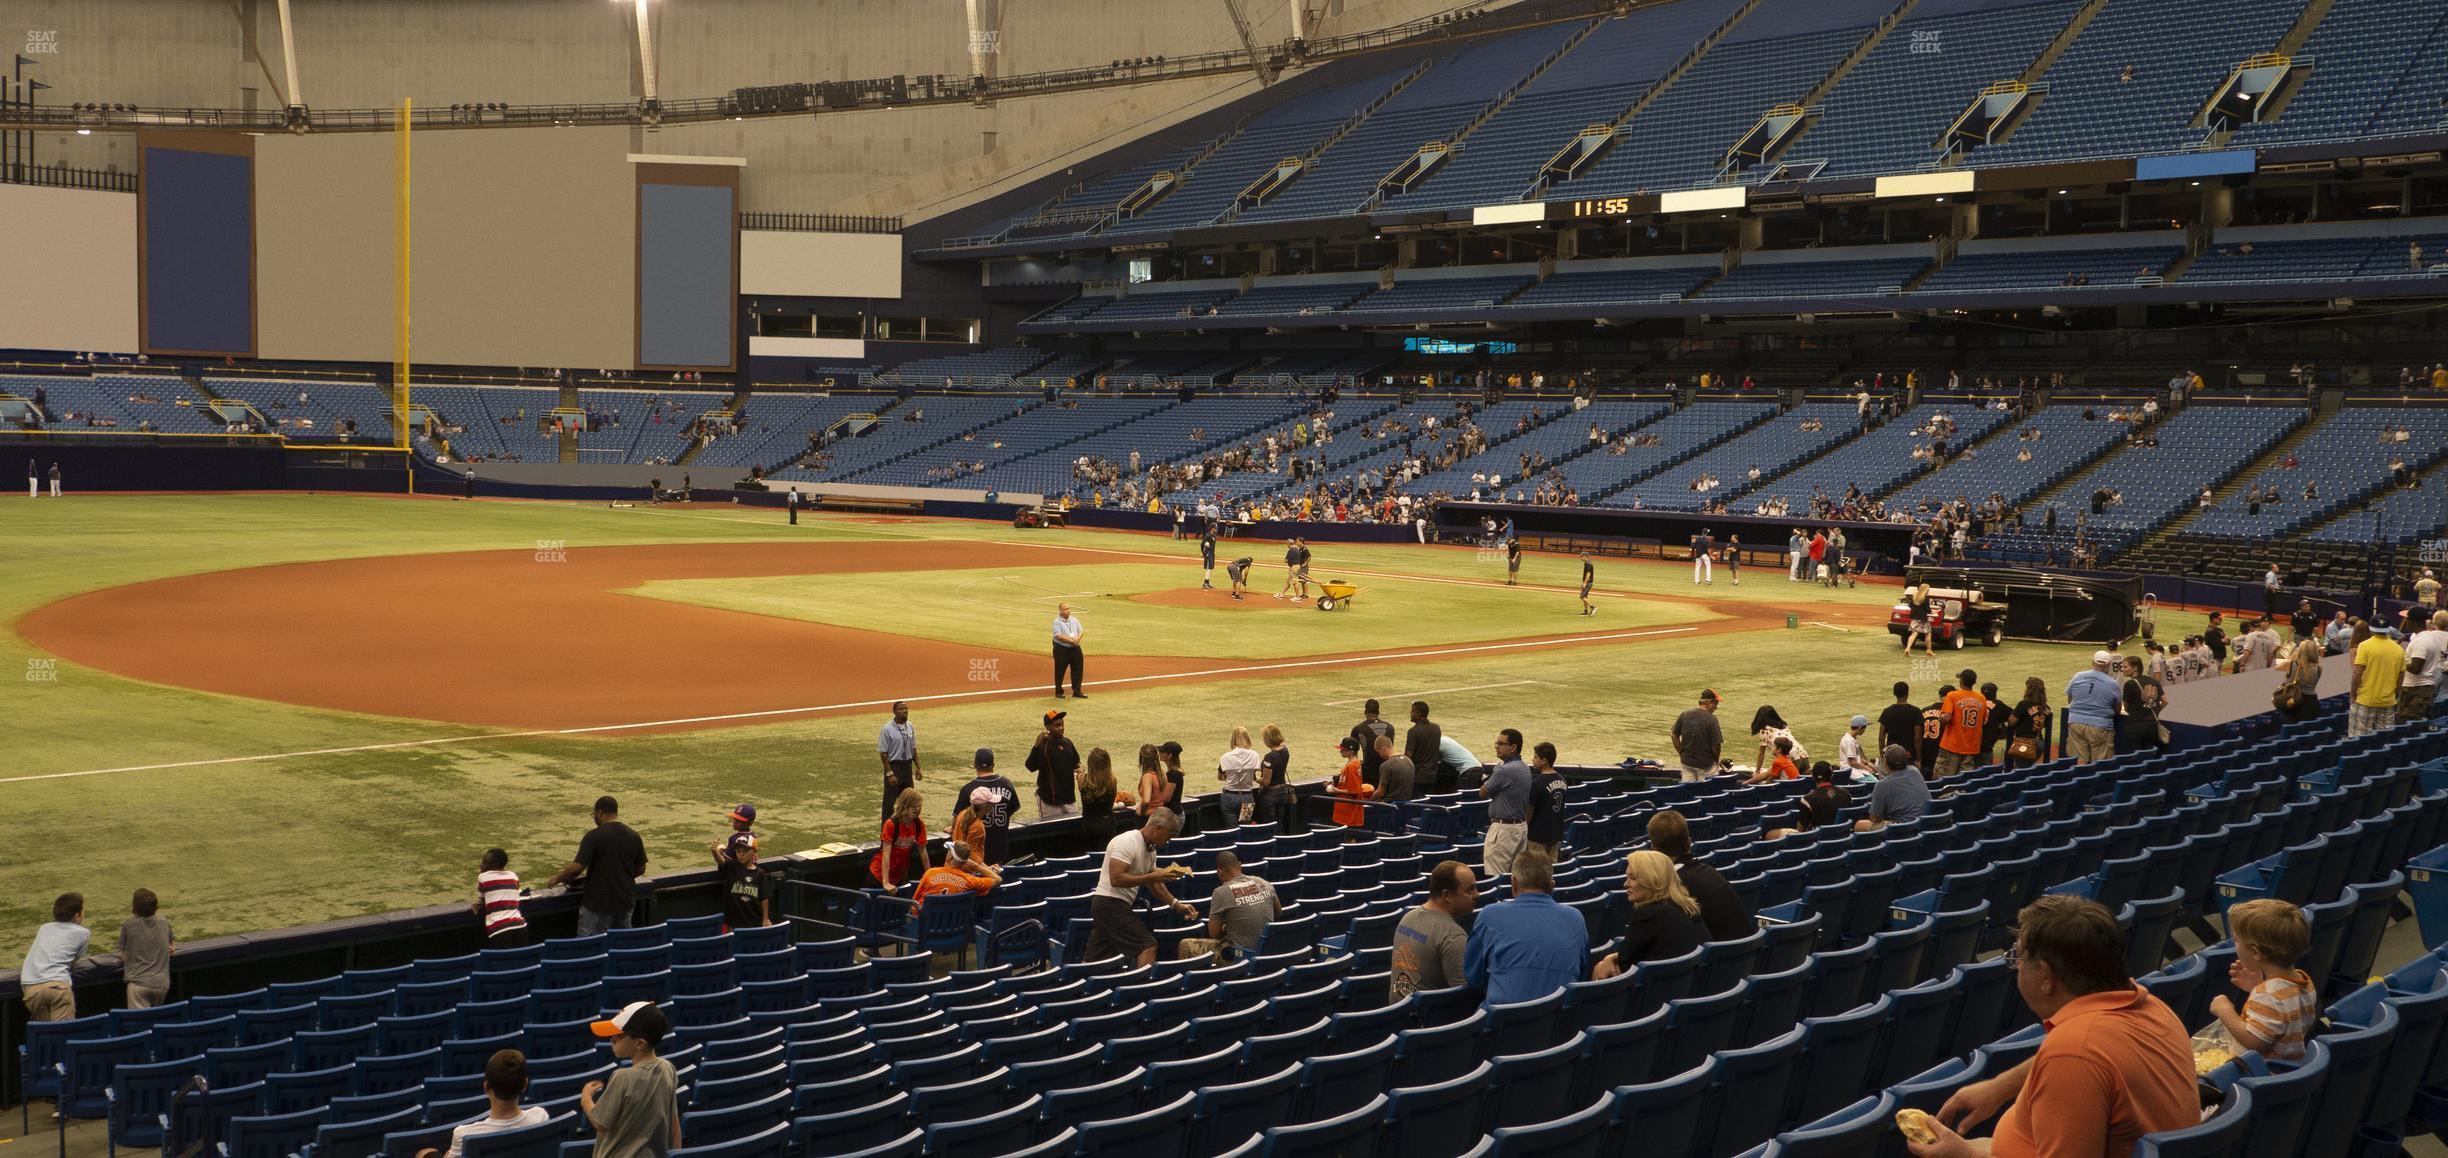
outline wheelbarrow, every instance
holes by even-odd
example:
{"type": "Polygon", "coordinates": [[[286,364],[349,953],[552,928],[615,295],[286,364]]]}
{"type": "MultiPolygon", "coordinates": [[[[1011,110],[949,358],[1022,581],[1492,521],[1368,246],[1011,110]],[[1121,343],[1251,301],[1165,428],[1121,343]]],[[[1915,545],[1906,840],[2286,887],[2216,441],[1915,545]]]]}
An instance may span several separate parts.
{"type": "Polygon", "coordinates": [[[1320,594],[1316,600],[1316,607],[1322,611],[1332,611],[1346,606],[1362,590],[1356,585],[1340,579],[1327,579],[1319,583],[1320,594]]]}

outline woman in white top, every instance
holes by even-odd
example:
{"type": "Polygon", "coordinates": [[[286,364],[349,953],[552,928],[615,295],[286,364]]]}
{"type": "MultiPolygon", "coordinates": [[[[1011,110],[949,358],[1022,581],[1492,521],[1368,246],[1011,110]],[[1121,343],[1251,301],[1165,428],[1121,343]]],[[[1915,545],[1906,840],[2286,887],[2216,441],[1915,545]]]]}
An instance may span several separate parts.
{"type": "Polygon", "coordinates": [[[1262,756],[1252,747],[1250,733],[1246,727],[1236,725],[1231,731],[1230,748],[1219,758],[1219,777],[1222,783],[1221,794],[1222,812],[1227,823],[1239,823],[1250,810],[1254,800],[1257,773],[1262,763],[1262,756]]]}

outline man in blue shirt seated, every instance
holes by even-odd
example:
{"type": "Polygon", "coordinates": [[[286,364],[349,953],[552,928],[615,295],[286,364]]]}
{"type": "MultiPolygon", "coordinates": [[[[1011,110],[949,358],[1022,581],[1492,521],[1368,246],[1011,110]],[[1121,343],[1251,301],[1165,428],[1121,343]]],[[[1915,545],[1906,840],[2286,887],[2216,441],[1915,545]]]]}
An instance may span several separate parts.
{"type": "Polygon", "coordinates": [[[1471,929],[1464,964],[1465,983],[1484,994],[1484,1004],[1507,1004],[1541,998],[1583,978],[1588,954],[1587,928],[1579,912],[1558,904],[1553,897],[1553,861],[1541,850],[1527,849],[1516,857],[1510,879],[1512,899],[1480,910],[1471,929]]]}

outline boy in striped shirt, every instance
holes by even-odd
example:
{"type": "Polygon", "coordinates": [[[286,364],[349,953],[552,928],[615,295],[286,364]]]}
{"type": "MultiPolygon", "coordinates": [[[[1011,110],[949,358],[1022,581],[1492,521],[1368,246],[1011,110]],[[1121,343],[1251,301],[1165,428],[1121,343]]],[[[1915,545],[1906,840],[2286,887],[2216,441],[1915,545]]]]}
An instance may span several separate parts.
{"type": "Polygon", "coordinates": [[[474,907],[482,923],[487,948],[518,948],[527,944],[527,926],[521,911],[521,885],[519,877],[507,868],[506,850],[494,847],[483,854],[477,881],[479,900],[474,907]]]}
{"type": "Polygon", "coordinates": [[[2236,948],[2236,958],[2230,969],[2230,982],[2249,993],[2240,1013],[2226,994],[2214,998],[2210,1009],[2239,1045],[2272,1060],[2300,1060],[2305,1054],[2305,1040],[2319,1012],[2312,978],[2296,966],[2309,949],[2309,922],[2299,907],[2280,900],[2264,898],[2239,903],[2226,916],[2236,948]]]}

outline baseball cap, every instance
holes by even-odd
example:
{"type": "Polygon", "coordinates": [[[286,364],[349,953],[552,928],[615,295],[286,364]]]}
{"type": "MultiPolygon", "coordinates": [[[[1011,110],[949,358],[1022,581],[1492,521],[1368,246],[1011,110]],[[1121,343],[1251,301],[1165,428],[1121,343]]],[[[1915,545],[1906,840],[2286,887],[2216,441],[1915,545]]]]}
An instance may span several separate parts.
{"type": "Polygon", "coordinates": [[[1901,745],[1891,744],[1886,747],[1883,753],[1884,762],[1890,769],[1900,769],[1912,763],[1912,753],[1901,745]]]}
{"type": "Polygon", "coordinates": [[[2106,665],[2112,663],[2115,656],[2108,650],[2099,650],[2094,652],[2091,662],[2095,665],[2106,665]]]}
{"type": "Polygon", "coordinates": [[[992,768],[995,763],[995,757],[992,749],[982,747],[974,751],[973,766],[980,768],[992,768]]]}
{"type": "Polygon", "coordinates": [[[1857,714],[1851,717],[1849,721],[1849,727],[1858,728],[1866,728],[1870,722],[1866,716],[1857,714]]]}
{"type": "Polygon", "coordinates": [[[624,1034],[642,1039],[651,1045],[658,1043],[670,1030],[670,1024],[665,1014],[651,1001],[639,1001],[628,1004],[608,1019],[593,1022],[590,1027],[596,1036],[607,1038],[620,1036],[624,1034]]]}
{"type": "Polygon", "coordinates": [[[1067,712],[1060,710],[1050,710],[1045,712],[1043,718],[1044,722],[1049,724],[1066,718],[1067,712]]]}
{"type": "Polygon", "coordinates": [[[753,824],[757,817],[757,808],[751,803],[741,803],[730,810],[728,814],[730,818],[736,821],[753,824]]]}
{"type": "Polygon", "coordinates": [[[1347,735],[1338,742],[1338,748],[1343,751],[1348,752],[1357,750],[1357,742],[1351,737],[1347,735]]]}
{"type": "Polygon", "coordinates": [[[1719,700],[1718,694],[1712,689],[1703,689],[1698,698],[1703,701],[1715,701],[1719,700]]]}

